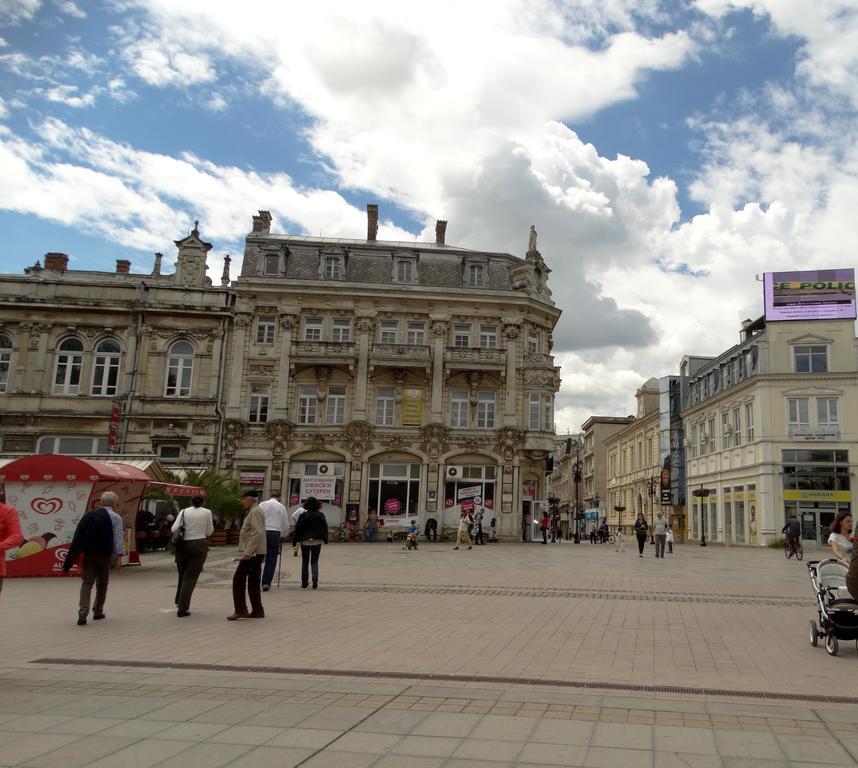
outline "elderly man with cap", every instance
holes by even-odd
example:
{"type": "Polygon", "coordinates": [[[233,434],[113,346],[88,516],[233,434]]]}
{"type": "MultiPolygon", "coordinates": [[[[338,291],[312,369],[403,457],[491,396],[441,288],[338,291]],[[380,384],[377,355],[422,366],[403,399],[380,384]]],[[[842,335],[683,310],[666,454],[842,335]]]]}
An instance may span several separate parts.
{"type": "Polygon", "coordinates": [[[239,539],[238,563],[233,580],[233,590],[234,612],[226,619],[233,621],[248,618],[264,618],[264,611],[261,600],[261,570],[266,551],[265,518],[259,507],[256,492],[248,491],[242,495],[241,502],[246,512],[240,532],[239,539]],[[251,612],[247,610],[247,596],[250,600],[251,612]]]}
{"type": "Polygon", "coordinates": [[[281,540],[289,528],[289,519],[286,507],[282,504],[278,493],[272,493],[270,498],[260,503],[259,507],[263,513],[265,521],[266,543],[266,554],[262,578],[262,591],[268,592],[272,583],[281,544],[281,540]]]}
{"type": "Polygon", "coordinates": [[[178,580],[175,603],[177,608],[177,616],[181,618],[190,615],[190,603],[192,594],[207,557],[208,549],[208,539],[213,533],[213,519],[211,510],[202,506],[204,498],[198,495],[192,498],[192,506],[183,509],[172,523],[171,533],[176,533],[180,528],[184,529],[183,542],[176,547],[175,558],[178,574],[178,580]]]}

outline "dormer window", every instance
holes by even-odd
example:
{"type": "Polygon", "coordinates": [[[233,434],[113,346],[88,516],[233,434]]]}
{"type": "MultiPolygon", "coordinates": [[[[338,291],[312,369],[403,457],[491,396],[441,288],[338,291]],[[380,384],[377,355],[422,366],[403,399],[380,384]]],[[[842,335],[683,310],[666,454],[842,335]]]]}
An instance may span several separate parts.
{"type": "Polygon", "coordinates": [[[482,286],[484,283],[484,266],[480,264],[468,264],[467,279],[467,284],[470,286],[482,286]]]}
{"type": "Polygon", "coordinates": [[[280,275],[281,256],[279,253],[266,253],[263,257],[263,275],[280,275]]]}
{"type": "Polygon", "coordinates": [[[394,282],[401,283],[412,284],[418,282],[418,273],[416,256],[412,255],[394,255],[393,260],[393,270],[392,277],[394,282]]]}
{"type": "Polygon", "coordinates": [[[320,257],[318,275],[321,279],[330,280],[340,280],[345,279],[346,273],[346,264],[345,253],[338,250],[331,252],[332,251],[323,252],[320,257]]]}
{"type": "Polygon", "coordinates": [[[488,261],[483,257],[470,256],[465,258],[463,266],[463,276],[462,274],[463,285],[467,287],[485,287],[487,283],[487,271],[488,261]]]}

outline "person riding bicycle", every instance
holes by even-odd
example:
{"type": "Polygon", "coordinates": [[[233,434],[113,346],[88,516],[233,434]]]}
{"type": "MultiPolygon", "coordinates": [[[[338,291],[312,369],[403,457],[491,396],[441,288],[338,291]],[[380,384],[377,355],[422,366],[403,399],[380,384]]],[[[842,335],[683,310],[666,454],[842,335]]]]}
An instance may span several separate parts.
{"type": "Polygon", "coordinates": [[[780,533],[786,533],[789,546],[790,555],[794,555],[796,552],[796,544],[799,539],[801,528],[800,522],[796,516],[797,515],[793,512],[780,533]]]}

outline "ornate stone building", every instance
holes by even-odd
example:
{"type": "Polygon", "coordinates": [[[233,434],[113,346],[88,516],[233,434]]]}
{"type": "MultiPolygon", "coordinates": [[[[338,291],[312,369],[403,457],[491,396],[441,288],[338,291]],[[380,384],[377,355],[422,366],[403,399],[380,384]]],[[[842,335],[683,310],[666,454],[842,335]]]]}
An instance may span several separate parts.
{"type": "Polygon", "coordinates": [[[4,453],[58,452],[81,455],[115,452],[159,455],[170,463],[209,465],[218,460],[220,382],[231,318],[233,296],[226,273],[216,288],[205,275],[206,255],[211,246],[201,240],[196,226],[190,235],[176,242],[178,255],[176,274],[161,275],[161,254],[157,254],[152,274],[131,274],[129,261],[118,260],[115,273],[69,269],[69,256],[51,252],[22,275],[0,275],[0,446],[4,453]]]}
{"type": "Polygon", "coordinates": [[[544,497],[545,463],[554,441],[553,399],[561,381],[551,353],[552,331],[560,315],[546,283],[549,271],[539,252],[533,229],[526,257],[456,248],[445,244],[446,222],[438,222],[435,243],[377,241],[377,207],[368,206],[368,232],[365,241],[272,234],[270,213],[260,211],[247,238],[242,274],[236,283],[235,336],[227,366],[222,463],[244,482],[282,491],[291,507],[310,494],[324,499],[328,520],[338,521],[350,512],[362,521],[372,508],[390,525],[433,516],[442,525],[454,525],[462,503],[485,511],[486,526],[495,517],[498,536],[518,539],[534,501],[544,497]]]}

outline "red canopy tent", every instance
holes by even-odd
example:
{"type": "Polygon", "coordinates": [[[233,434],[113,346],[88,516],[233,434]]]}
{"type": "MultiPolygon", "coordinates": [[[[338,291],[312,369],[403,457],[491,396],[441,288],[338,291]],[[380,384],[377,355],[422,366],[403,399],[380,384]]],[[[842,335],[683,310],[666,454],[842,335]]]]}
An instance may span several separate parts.
{"type": "MultiPolygon", "coordinates": [[[[102,492],[111,491],[118,495],[115,511],[123,517],[129,562],[139,564],[133,533],[136,514],[145,488],[154,481],[141,469],[119,461],[78,458],[66,455],[38,454],[17,459],[0,468],[0,481],[5,487],[7,502],[18,511],[22,531],[26,540],[24,544],[7,552],[7,576],[63,576],[62,566],[76,526],[85,511],[99,505],[102,492]]],[[[206,494],[202,488],[157,482],[171,495],[193,496],[206,494]]],[[[76,565],[71,573],[80,573],[76,565]]]]}

